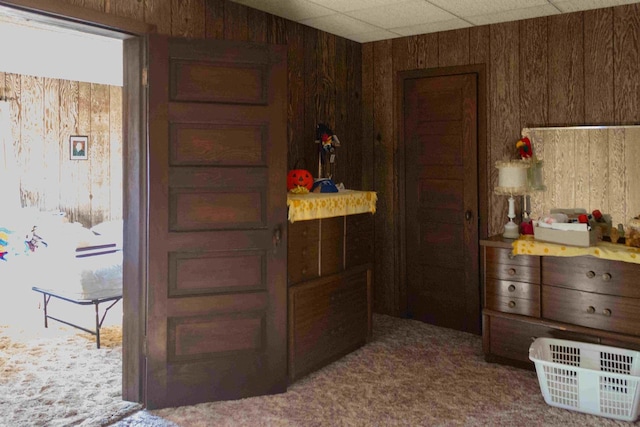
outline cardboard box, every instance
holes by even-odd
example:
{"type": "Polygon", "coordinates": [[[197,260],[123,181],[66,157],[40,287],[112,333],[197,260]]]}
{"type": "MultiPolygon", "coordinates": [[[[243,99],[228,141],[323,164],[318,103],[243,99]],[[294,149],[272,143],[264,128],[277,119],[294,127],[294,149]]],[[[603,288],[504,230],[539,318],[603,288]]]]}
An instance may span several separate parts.
{"type": "Polygon", "coordinates": [[[598,240],[598,233],[596,229],[581,231],[563,230],[559,230],[541,227],[534,223],[534,238],[537,240],[565,245],[584,247],[588,247],[596,244],[598,240]]]}

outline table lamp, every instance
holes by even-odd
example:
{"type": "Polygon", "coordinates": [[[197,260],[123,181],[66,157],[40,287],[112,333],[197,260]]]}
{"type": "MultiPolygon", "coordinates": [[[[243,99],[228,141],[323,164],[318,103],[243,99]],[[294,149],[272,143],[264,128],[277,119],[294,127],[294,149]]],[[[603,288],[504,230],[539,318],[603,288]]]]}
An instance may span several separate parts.
{"type": "Polygon", "coordinates": [[[509,195],[508,204],[508,216],[509,220],[505,225],[505,229],[503,235],[504,238],[515,239],[519,237],[518,225],[513,220],[515,217],[515,204],[514,195],[522,195],[526,193],[528,188],[527,183],[527,174],[529,166],[527,162],[520,160],[512,161],[500,161],[496,162],[496,167],[499,172],[498,185],[495,189],[495,194],[505,195],[509,195]]]}

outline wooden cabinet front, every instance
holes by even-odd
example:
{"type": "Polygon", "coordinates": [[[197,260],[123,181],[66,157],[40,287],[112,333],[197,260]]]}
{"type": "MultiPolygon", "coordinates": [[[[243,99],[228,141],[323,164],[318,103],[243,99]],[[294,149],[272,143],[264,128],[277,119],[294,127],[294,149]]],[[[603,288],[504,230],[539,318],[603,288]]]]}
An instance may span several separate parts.
{"type": "Polygon", "coordinates": [[[374,235],[373,237],[374,224],[373,215],[351,215],[346,217],[345,228],[345,268],[349,268],[370,263],[374,255],[374,235]]]}
{"type": "Polygon", "coordinates": [[[602,344],[635,349],[640,347],[640,265],[585,256],[568,257],[512,255],[511,242],[497,237],[482,241],[484,262],[483,275],[483,345],[486,358],[533,368],[533,364],[528,360],[528,350],[532,340],[538,337],[549,337],[602,344]]]}
{"type": "Polygon", "coordinates": [[[295,283],[316,278],[320,275],[318,263],[319,255],[319,245],[320,225],[319,220],[312,220],[308,221],[300,221],[288,225],[288,273],[289,283],[295,283]]]}
{"type": "Polygon", "coordinates": [[[289,377],[292,381],[335,360],[353,350],[365,344],[370,333],[371,315],[369,300],[371,281],[371,270],[365,267],[360,267],[338,274],[321,278],[292,287],[289,293],[289,377]]]}
{"type": "Polygon", "coordinates": [[[358,214],[317,220],[298,221],[289,225],[288,252],[289,299],[289,352],[288,356],[289,378],[291,382],[331,362],[365,344],[371,332],[372,282],[373,222],[370,214],[358,214]]]}
{"type": "Polygon", "coordinates": [[[334,274],[344,269],[344,227],[345,217],[336,217],[320,220],[320,246],[321,250],[320,265],[320,271],[322,276],[334,274]]]}
{"type": "Polygon", "coordinates": [[[598,343],[598,338],[582,333],[555,327],[550,323],[545,323],[534,319],[504,315],[500,313],[483,316],[483,330],[484,350],[488,360],[497,359],[507,361],[516,361],[517,366],[532,367],[528,357],[530,344],[537,338],[553,338],[594,343],[598,343]]]}

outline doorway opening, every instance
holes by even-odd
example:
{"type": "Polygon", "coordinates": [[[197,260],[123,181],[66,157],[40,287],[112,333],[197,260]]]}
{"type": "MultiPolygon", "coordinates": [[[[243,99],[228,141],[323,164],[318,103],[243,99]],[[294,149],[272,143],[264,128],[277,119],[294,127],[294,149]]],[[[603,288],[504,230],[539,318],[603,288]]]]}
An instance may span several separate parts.
{"type": "MultiPolygon", "coordinates": [[[[142,400],[139,377],[143,364],[140,357],[141,302],[143,263],[139,263],[127,273],[123,273],[130,252],[134,262],[140,258],[144,240],[138,224],[140,192],[142,187],[140,136],[141,130],[127,125],[128,119],[137,125],[141,113],[142,89],[126,90],[133,78],[139,86],[142,61],[140,31],[122,31],[127,22],[116,25],[93,23],[91,19],[73,19],[80,8],[50,5],[54,9],[69,9],[69,20],[59,18],[68,14],[10,4],[6,7],[0,1],[0,17],[35,27],[49,26],[52,33],[73,32],[85,39],[119,44],[119,83],[87,81],[76,77],[54,76],[42,77],[10,70],[0,70],[0,101],[8,109],[9,125],[3,134],[17,152],[12,153],[14,162],[4,162],[6,175],[17,183],[17,213],[2,211],[6,249],[0,265],[7,277],[17,277],[20,289],[6,289],[2,304],[11,306],[15,322],[26,321],[35,325],[29,330],[47,342],[63,326],[71,338],[83,333],[87,351],[102,356],[112,350],[113,339],[120,342],[117,352],[116,382],[109,385],[117,395],[109,394],[116,405],[110,411],[117,412],[142,400]],[[49,328],[45,329],[43,307],[47,297],[33,291],[32,286],[38,277],[41,288],[62,287],[60,294],[66,296],[73,291],[73,279],[92,282],[98,287],[105,281],[112,287],[119,278],[121,300],[104,315],[106,304],[99,306],[102,348],[98,350],[95,337],[62,323],[49,320],[49,328]],[[64,264],[69,256],[82,267],[72,267],[64,264]],[[77,141],[82,143],[83,153],[73,152],[77,141]],[[104,330],[111,327],[117,329],[115,338],[104,330]],[[29,310],[21,310],[18,301],[29,304],[29,310]],[[121,358],[124,346],[128,349],[128,359],[121,358]],[[128,338],[123,339],[122,331],[129,328],[128,338]],[[49,267],[36,266],[35,260],[49,267]],[[135,231],[127,233],[128,226],[135,231]]],[[[54,297],[49,300],[50,313],[59,318],[95,331],[96,322],[93,307],[54,297]]],[[[94,361],[92,373],[76,375],[71,371],[63,375],[81,383],[84,376],[100,383],[94,389],[105,391],[105,382],[100,370],[101,360],[94,361]]],[[[74,71],[90,58],[73,49],[74,56],[69,60],[55,59],[74,71]]],[[[0,359],[5,367],[7,352],[21,346],[11,344],[10,338],[3,336],[0,345],[0,359]]],[[[43,341],[33,354],[55,355],[60,352],[43,341]]],[[[62,368],[69,369],[80,354],[70,354],[62,368]]],[[[47,398],[45,390],[56,386],[42,385],[39,397],[47,398]]],[[[70,299],[83,301],[83,295],[70,299]]],[[[50,371],[44,373],[51,379],[54,375],[50,371]]],[[[8,329],[0,325],[0,334],[8,329]]],[[[23,368],[30,364],[26,359],[23,368]]],[[[95,396],[84,397],[91,401],[95,396]]]]}
{"type": "MultiPolygon", "coordinates": [[[[2,14],[0,18],[0,35],[5,40],[15,40],[0,47],[0,96],[2,100],[2,160],[0,167],[3,208],[0,214],[0,225],[3,229],[3,263],[8,271],[3,277],[12,284],[10,303],[2,312],[6,320],[23,327],[35,328],[31,300],[41,297],[31,291],[32,286],[68,294],[78,291],[85,297],[104,289],[121,288],[121,255],[98,256],[122,251],[122,164],[123,139],[122,134],[122,40],[83,33],[2,14]]],[[[90,328],[81,320],[92,320],[91,311],[78,305],[64,304],[64,320],[90,328]]],[[[115,313],[104,321],[112,325],[119,318],[115,313]]],[[[52,311],[61,303],[54,298],[50,303],[52,311]]],[[[121,319],[121,303],[112,309],[119,310],[121,319]]]]}

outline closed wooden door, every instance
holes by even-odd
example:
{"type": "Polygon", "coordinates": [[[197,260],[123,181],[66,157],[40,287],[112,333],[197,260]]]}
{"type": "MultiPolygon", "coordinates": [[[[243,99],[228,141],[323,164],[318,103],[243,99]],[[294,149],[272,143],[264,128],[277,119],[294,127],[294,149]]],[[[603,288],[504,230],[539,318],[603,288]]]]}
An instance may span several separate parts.
{"type": "Polygon", "coordinates": [[[286,130],[286,51],[282,47],[224,41],[192,40],[152,36],[148,44],[149,67],[149,153],[148,272],[146,342],[145,403],[149,409],[284,392],[287,384],[286,297],[286,130]]]}
{"type": "Polygon", "coordinates": [[[437,325],[480,334],[480,301],[478,255],[477,100],[477,78],[474,73],[446,76],[407,78],[402,81],[402,135],[405,152],[405,179],[404,210],[407,293],[407,313],[409,317],[437,325]]]}

